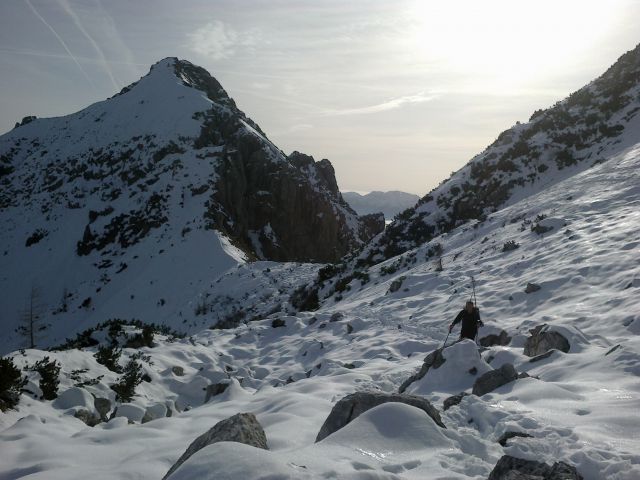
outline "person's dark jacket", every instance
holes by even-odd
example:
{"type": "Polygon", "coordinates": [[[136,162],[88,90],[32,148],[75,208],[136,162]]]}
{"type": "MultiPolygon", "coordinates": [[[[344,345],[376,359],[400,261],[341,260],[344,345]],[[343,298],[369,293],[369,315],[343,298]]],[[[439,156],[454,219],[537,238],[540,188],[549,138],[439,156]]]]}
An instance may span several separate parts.
{"type": "Polygon", "coordinates": [[[451,325],[452,327],[461,322],[462,324],[461,329],[460,338],[464,338],[475,339],[479,326],[482,326],[483,324],[480,318],[479,309],[475,307],[471,313],[464,309],[458,314],[451,325]]]}

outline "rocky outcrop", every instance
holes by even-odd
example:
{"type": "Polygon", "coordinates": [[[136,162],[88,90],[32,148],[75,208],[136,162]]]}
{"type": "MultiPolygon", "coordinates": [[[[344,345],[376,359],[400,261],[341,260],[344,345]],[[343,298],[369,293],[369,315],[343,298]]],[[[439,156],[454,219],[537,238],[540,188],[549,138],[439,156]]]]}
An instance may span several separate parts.
{"type": "Polygon", "coordinates": [[[473,385],[472,394],[479,396],[481,396],[515,380],[518,379],[518,374],[513,365],[508,363],[503,365],[498,369],[487,372],[478,378],[473,385]]]}
{"type": "Polygon", "coordinates": [[[534,293],[540,290],[541,290],[541,286],[537,284],[529,282],[529,284],[528,282],[524,291],[527,294],[534,293]]]}
{"type": "Polygon", "coordinates": [[[382,404],[392,402],[404,403],[418,408],[424,411],[439,427],[446,428],[442,422],[440,415],[437,409],[431,405],[429,401],[422,397],[403,394],[389,394],[378,392],[356,392],[345,397],[338,401],[323,424],[316,438],[317,443],[346,425],[363,413],[370,409],[382,404]]]}
{"type": "Polygon", "coordinates": [[[524,348],[524,354],[530,357],[535,357],[544,354],[550,350],[555,349],[567,353],[570,349],[570,345],[568,340],[563,335],[556,331],[549,330],[549,326],[545,324],[536,327],[530,331],[531,336],[526,341],[524,348]]]}
{"type": "Polygon", "coordinates": [[[419,371],[415,374],[411,376],[400,385],[399,389],[399,393],[403,393],[412,383],[423,378],[431,368],[436,369],[440,367],[446,361],[442,354],[443,348],[440,348],[428,354],[425,358],[424,362],[419,371]]]}
{"type": "Polygon", "coordinates": [[[237,442],[263,449],[268,450],[268,446],[266,436],[263,429],[254,414],[250,413],[240,413],[219,422],[206,432],[194,440],[162,479],[168,479],[172,474],[176,470],[187,460],[198,451],[207,446],[219,442],[237,442]]]}
{"type": "Polygon", "coordinates": [[[112,404],[110,400],[105,398],[97,397],[94,400],[94,407],[101,419],[101,420],[106,422],[108,420],[108,416],[112,408],[112,404]]]}
{"type": "Polygon", "coordinates": [[[527,460],[505,455],[498,462],[490,474],[487,480],[582,480],[583,478],[572,465],[562,462],[558,462],[551,466],[537,461],[527,460]]]}
{"type": "Polygon", "coordinates": [[[230,385],[229,381],[225,382],[222,382],[210,385],[207,386],[206,391],[204,403],[206,403],[213,397],[221,394],[225,392],[230,385]]]}

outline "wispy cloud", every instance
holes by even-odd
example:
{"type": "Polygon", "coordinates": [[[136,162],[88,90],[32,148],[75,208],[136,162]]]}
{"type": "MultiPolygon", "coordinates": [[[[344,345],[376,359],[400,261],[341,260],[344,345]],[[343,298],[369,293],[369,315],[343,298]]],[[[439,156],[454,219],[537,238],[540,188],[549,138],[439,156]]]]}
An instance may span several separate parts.
{"type": "Polygon", "coordinates": [[[207,24],[192,33],[188,34],[189,46],[192,50],[213,60],[219,60],[230,57],[237,51],[238,47],[245,46],[250,46],[254,44],[254,39],[250,35],[238,33],[236,30],[220,21],[217,21],[207,24]]]}
{"type": "Polygon", "coordinates": [[[99,62],[107,73],[111,81],[114,88],[117,89],[121,86],[119,81],[116,80],[114,73],[104,54],[103,50],[84,26],[80,19],[67,0],[59,0],[59,3],[62,8],[71,18],[77,28],[89,42],[98,55],[99,62]]]}
{"type": "Polygon", "coordinates": [[[428,102],[438,98],[441,94],[420,92],[414,95],[410,95],[394,98],[384,102],[377,104],[362,107],[328,110],[324,114],[328,116],[353,115],[362,115],[379,113],[399,108],[407,104],[412,104],[428,102]]]}
{"type": "Polygon", "coordinates": [[[29,0],[25,0],[25,2],[34,14],[52,33],[73,61],[92,87],[95,87],[94,83],[73,54],[66,43],[53,27],[49,24],[35,8],[29,0]]]}

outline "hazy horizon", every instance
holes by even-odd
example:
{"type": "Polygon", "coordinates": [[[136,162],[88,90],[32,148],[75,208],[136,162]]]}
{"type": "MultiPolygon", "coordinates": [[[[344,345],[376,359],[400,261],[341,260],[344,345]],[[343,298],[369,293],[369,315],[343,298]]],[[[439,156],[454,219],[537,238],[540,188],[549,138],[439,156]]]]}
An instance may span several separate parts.
{"type": "Polygon", "coordinates": [[[276,145],[288,153],[295,150],[332,161],[341,190],[360,192],[398,190],[423,195],[460,167],[517,121],[526,122],[535,109],[548,107],[603,73],[617,58],[640,42],[635,20],[640,17],[640,2],[628,0],[604,2],[499,1],[473,2],[364,1],[346,4],[338,1],[308,2],[251,0],[246,2],[191,0],[178,4],[170,1],[104,2],[97,0],[8,0],[0,4],[0,58],[3,66],[0,81],[0,133],[7,132],[24,116],[50,117],[69,114],[109,97],[147,72],[151,65],[166,56],[177,56],[204,67],[217,78],[243,111],[258,123],[276,145]]]}

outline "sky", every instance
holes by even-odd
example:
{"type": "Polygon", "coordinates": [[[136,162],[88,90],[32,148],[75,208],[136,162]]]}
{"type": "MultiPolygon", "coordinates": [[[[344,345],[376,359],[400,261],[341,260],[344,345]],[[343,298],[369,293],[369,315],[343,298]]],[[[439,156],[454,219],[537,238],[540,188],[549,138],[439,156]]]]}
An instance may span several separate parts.
{"type": "Polygon", "coordinates": [[[0,134],[10,130],[25,115],[45,117],[69,114],[108,97],[147,73],[150,65],[165,57],[176,56],[206,68],[219,81],[244,112],[260,125],[273,142],[287,153],[295,150],[332,161],[342,191],[402,190],[423,195],[489,145],[503,131],[519,121],[527,121],[533,111],[550,106],[603,73],[619,56],[640,42],[640,0],[422,0],[268,0],[0,0],[0,134]]]}

